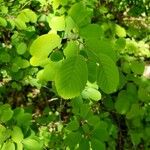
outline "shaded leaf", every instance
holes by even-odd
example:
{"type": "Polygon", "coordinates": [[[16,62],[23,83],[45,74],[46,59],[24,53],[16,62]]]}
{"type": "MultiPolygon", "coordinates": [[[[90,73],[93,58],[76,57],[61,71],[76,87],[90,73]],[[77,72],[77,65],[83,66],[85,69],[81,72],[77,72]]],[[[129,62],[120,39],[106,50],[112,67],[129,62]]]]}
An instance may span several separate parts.
{"type": "Polygon", "coordinates": [[[117,67],[111,58],[106,55],[101,54],[97,57],[99,58],[98,61],[99,65],[98,70],[97,82],[102,91],[103,91],[108,94],[116,91],[119,84],[119,72],[117,67]]]}
{"type": "Polygon", "coordinates": [[[72,133],[68,134],[65,140],[65,144],[70,147],[70,148],[75,149],[76,145],[79,144],[80,140],[81,141],[82,136],[80,132],[70,132],[72,133]]]}
{"type": "Polygon", "coordinates": [[[105,147],[105,143],[100,141],[101,140],[93,139],[92,137],[91,144],[92,150],[105,150],[106,148],[105,147]]]}

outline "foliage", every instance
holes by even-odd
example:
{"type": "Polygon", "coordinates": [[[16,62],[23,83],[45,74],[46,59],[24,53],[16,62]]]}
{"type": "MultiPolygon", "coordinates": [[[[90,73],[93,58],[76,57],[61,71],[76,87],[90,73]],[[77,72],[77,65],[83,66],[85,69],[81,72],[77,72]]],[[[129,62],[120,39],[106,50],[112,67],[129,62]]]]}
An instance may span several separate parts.
{"type": "Polygon", "coordinates": [[[0,76],[1,80],[0,87],[0,149],[5,150],[40,150],[44,149],[69,150],[89,150],[142,149],[149,149],[150,145],[149,137],[150,125],[149,117],[150,85],[149,76],[144,71],[150,58],[149,43],[149,9],[150,5],[148,0],[131,1],[125,0],[105,0],[100,1],[96,0],[18,0],[12,0],[8,1],[0,0],[0,76]],[[11,100],[11,96],[17,92],[17,98],[11,100]]]}

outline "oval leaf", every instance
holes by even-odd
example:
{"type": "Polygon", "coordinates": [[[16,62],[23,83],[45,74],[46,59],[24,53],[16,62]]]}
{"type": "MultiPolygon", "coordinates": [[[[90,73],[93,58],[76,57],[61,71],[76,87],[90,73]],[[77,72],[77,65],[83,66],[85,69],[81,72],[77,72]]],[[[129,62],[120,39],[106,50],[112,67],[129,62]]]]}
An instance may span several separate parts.
{"type": "Polygon", "coordinates": [[[65,30],[65,17],[63,16],[56,16],[52,18],[49,24],[52,29],[57,31],[61,31],[65,30]]]}
{"type": "Polygon", "coordinates": [[[113,92],[116,91],[117,87],[119,83],[119,73],[117,68],[113,60],[109,57],[107,55],[99,54],[99,60],[98,75],[97,80],[98,84],[102,91],[103,91],[108,94],[113,92]]]}
{"type": "Polygon", "coordinates": [[[12,140],[17,143],[18,143],[22,141],[24,136],[23,135],[22,131],[18,126],[14,126],[13,129],[12,134],[11,132],[12,140]]]}
{"type": "Polygon", "coordinates": [[[86,99],[90,99],[95,101],[99,101],[101,98],[101,94],[97,89],[89,87],[87,87],[87,89],[86,87],[82,93],[83,98],[86,99]]]}
{"type": "Polygon", "coordinates": [[[52,33],[50,34],[46,34],[39,37],[33,42],[30,48],[30,51],[31,55],[38,57],[47,57],[53,49],[59,46],[60,46],[61,40],[59,36],[56,34],[52,33]]]}
{"type": "Polygon", "coordinates": [[[32,150],[42,150],[43,149],[42,146],[41,142],[37,139],[38,140],[34,139],[27,138],[23,140],[23,144],[25,149],[32,150]]]}
{"type": "Polygon", "coordinates": [[[91,143],[92,150],[105,150],[106,148],[105,147],[105,143],[100,141],[101,140],[93,139],[92,138],[91,143]]]}
{"type": "Polygon", "coordinates": [[[66,58],[68,59],[64,60],[62,64],[57,73],[55,80],[56,88],[58,92],[59,95],[66,99],[75,98],[73,97],[79,96],[82,91],[84,88],[86,84],[87,80],[87,66],[85,62],[81,56],[73,56],[75,57],[66,58]]]}

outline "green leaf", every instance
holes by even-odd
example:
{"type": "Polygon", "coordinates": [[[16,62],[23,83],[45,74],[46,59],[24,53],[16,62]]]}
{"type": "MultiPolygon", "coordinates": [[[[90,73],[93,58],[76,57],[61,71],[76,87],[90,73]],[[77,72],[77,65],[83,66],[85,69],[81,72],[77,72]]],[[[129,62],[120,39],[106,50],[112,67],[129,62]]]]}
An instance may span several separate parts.
{"type": "Polygon", "coordinates": [[[58,94],[64,98],[67,99],[73,98],[79,96],[82,91],[85,87],[87,80],[87,66],[84,59],[80,56],[73,56],[75,57],[71,57],[64,60],[57,73],[55,79],[55,83],[58,94]]]}
{"type": "Polygon", "coordinates": [[[0,145],[4,143],[4,141],[5,141],[10,138],[10,130],[6,129],[5,127],[0,124],[0,145]]]}
{"type": "Polygon", "coordinates": [[[124,49],[126,45],[126,41],[125,38],[120,38],[116,40],[115,45],[115,49],[119,50],[123,50],[124,49]]]}
{"type": "Polygon", "coordinates": [[[91,140],[91,144],[92,150],[106,150],[105,145],[105,143],[100,141],[101,140],[99,140],[92,138],[91,140]]]}
{"type": "Polygon", "coordinates": [[[82,95],[84,99],[90,99],[95,101],[99,101],[101,98],[101,94],[97,89],[89,87],[87,87],[83,90],[82,95]]]}
{"type": "Polygon", "coordinates": [[[27,8],[23,10],[22,10],[21,14],[22,12],[26,17],[27,18],[28,18],[30,22],[36,23],[37,19],[37,15],[35,14],[36,13],[31,10],[27,8]]]}
{"type": "Polygon", "coordinates": [[[98,70],[97,82],[102,91],[103,91],[108,94],[114,92],[115,92],[119,84],[119,74],[117,66],[115,64],[111,58],[106,55],[100,54],[98,57],[98,61],[99,65],[98,70]]]}
{"type": "Polygon", "coordinates": [[[114,47],[113,43],[108,39],[93,39],[95,40],[88,38],[88,39],[84,41],[87,43],[85,43],[88,50],[89,51],[93,51],[96,55],[103,54],[107,55],[108,56],[109,56],[115,63],[117,59],[116,55],[116,51],[115,53],[113,46],[114,47]]]}
{"type": "Polygon", "coordinates": [[[144,130],[144,134],[143,132],[145,138],[146,135],[146,138],[150,138],[150,126],[149,125],[145,127],[144,130]]]}
{"type": "Polygon", "coordinates": [[[47,65],[44,66],[44,69],[39,71],[37,75],[37,78],[40,80],[50,81],[54,81],[55,80],[55,76],[61,64],[61,62],[54,62],[50,61],[47,65]]]}
{"type": "Polygon", "coordinates": [[[63,59],[63,53],[60,51],[55,51],[51,54],[50,59],[55,62],[59,61],[63,59]]]}
{"type": "Polygon", "coordinates": [[[134,97],[133,103],[134,102],[138,101],[136,100],[137,98],[137,93],[138,95],[137,90],[137,85],[133,83],[130,83],[130,81],[127,85],[127,95],[128,93],[134,97]]]}
{"type": "Polygon", "coordinates": [[[126,37],[126,32],[124,28],[118,25],[116,25],[115,28],[116,33],[118,36],[119,37],[126,37]]]}
{"type": "Polygon", "coordinates": [[[103,5],[104,6],[101,6],[99,11],[100,11],[101,14],[105,14],[108,13],[108,8],[103,5]]]}
{"type": "Polygon", "coordinates": [[[63,51],[65,56],[67,57],[71,57],[77,55],[79,52],[79,46],[76,41],[69,41],[68,43],[67,41],[67,45],[64,49],[64,51],[63,51]]]}
{"type": "Polygon", "coordinates": [[[17,19],[22,20],[22,21],[27,23],[28,22],[31,20],[24,14],[26,13],[21,12],[17,17],[17,19]]]}
{"type": "MultiPolygon", "coordinates": [[[[0,146],[2,144],[3,140],[3,135],[5,134],[6,130],[6,128],[2,125],[0,123],[0,146]]],[[[5,139],[5,138],[4,137],[4,139],[5,139]]]]}
{"type": "MultiPolygon", "coordinates": [[[[82,126],[82,130],[83,130],[85,136],[89,134],[91,129],[91,125],[90,127],[89,125],[84,123],[82,126]]],[[[89,138],[88,136],[87,138],[89,138]]]]}
{"type": "Polygon", "coordinates": [[[21,129],[17,126],[14,126],[11,134],[12,140],[17,143],[18,143],[22,141],[24,136],[21,129]]]}
{"type": "Polygon", "coordinates": [[[61,5],[65,6],[66,5],[68,4],[68,0],[59,0],[61,5]]]}
{"type": "Polygon", "coordinates": [[[143,115],[143,111],[140,107],[139,104],[132,104],[130,111],[128,112],[126,116],[128,119],[132,119],[138,117],[138,118],[143,115]]]}
{"type": "Polygon", "coordinates": [[[17,53],[21,55],[25,53],[27,49],[27,45],[24,43],[23,42],[19,43],[16,47],[17,53]]]}
{"type": "Polygon", "coordinates": [[[5,52],[1,52],[0,57],[0,61],[5,63],[10,62],[11,58],[10,54],[4,51],[5,52]]]}
{"type": "Polygon", "coordinates": [[[45,58],[44,60],[44,58],[39,56],[40,57],[33,56],[32,58],[31,56],[30,63],[33,67],[34,66],[42,66],[42,67],[46,65],[50,62],[49,58],[45,58]]]}
{"type": "Polygon", "coordinates": [[[15,22],[13,18],[9,18],[7,19],[8,23],[8,27],[12,30],[15,28],[15,22]]]}
{"type": "Polygon", "coordinates": [[[68,13],[70,17],[71,16],[75,23],[80,27],[84,26],[90,23],[91,22],[91,18],[92,12],[91,10],[87,10],[83,3],[82,2],[76,3],[73,5],[72,6],[69,11],[68,13]]]}
{"type": "Polygon", "coordinates": [[[17,150],[23,150],[23,144],[21,143],[17,143],[17,150]]]}
{"type": "Polygon", "coordinates": [[[43,148],[41,142],[40,143],[39,139],[27,138],[22,141],[22,142],[24,146],[25,149],[30,150],[42,150],[43,148]]]}
{"type": "Polygon", "coordinates": [[[117,99],[117,101],[115,103],[115,109],[116,109],[118,113],[123,114],[125,114],[129,111],[131,103],[130,100],[130,95],[128,95],[125,91],[121,91],[118,96],[117,99]]]}
{"type": "Polygon", "coordinates": [[[97,83],[95,82],[93,83],[87,82],[87,86],[98,90],[99,89],[97,83]]]}
{"type": "Polygon", "coordinates": [[[30,64],[28,60],[24,59],[22,59],[20,68],[26,68],[30,66],[30,64]]]}
{"type": "Polygon", "coordinates": [[[4,18],[0,17],[0,26],[2,27],[6,27],[7,26],[7,22],[4,18]]]}
{"type": "Polygon", "coordinates": [[[83,119],[87,119],[88,115],[88,114],[90,111],[90,106],[87,104],[82,104],[80,107],[80,115],[83,119]]]}
{"type": "Polygon", "coordinates": [[[8,12],[8,7],[7,7],[3,5],[1,6],[0,7],[1,13],[3,14],[7,14],[8,12]]]}
{"type": "Polygon", "coordinates": [[[98,140],[103,141],[108,141],[109,137],[109,132],[108,132],[106,127],[103,127],[103,124],[100,123],[96,125],[94,130],[92,132],[92,137],[98,140]]]}
{"type": "Polygon", "coordinates": [[[77,130],[79,128],[79,124],[78,120],[74,119],[75,120],[70,121],[67,126],[66,129],[72,131],[77,130]]]}
{"type": "Polygon", "coordinates": [[[8,121],[12,118],[13,115],[13,111],[11,110],[10,105],[6,104],[2,105],[0,105],[0,122],[4,122],[4,123],[8,121]]]}
{"type": "Polygon", "coordinates": [[[49,27],[50,26],[52,30],[60,31],[64,31],[65,29],[65,16],[56,16],[52,17],[52,18],[49,23],[49,27]]]}
{"type": "Polygon", "coordinates": [[[111,97],[112,96],[108,96],[103,102],[105,106],[108,110],[113,110],[114,108],[114,103],[111,97]]]}
{"type": "Polygon", "coordinates": [[[120,81],[118,89],[120,90],[121,89],[126,85],[127,81],[126,76],[122,73],[124,72],[119,71],[119,81],[120,81]]]}
{"type": "Polygon", "coordinates": [[[18,69],[22,68],[26,68],[29,67],[30,64],[29,64],[28,60],[24,59],[21,58],[23,57],[15,57],[13,60],[14,66],[15,64],[17,68],[18,66],[18,69]]]}
{"type": "Polygon", "coordinates": [[[138,48],[139,50],[138,45],[134,40],[126,40],[126,48],[128,53],[131,54],[138,53],[138,48]]]}
{"type": "Polygon", "coordinates": [[[89,125],[95,126],[96,125],[100,123],[100,118],[98,116],[94,115],[90,116],[89,117],[87,120],[89,125]]]}
{"type": "MultiPolygon", "coordinates": [[[[61,0],[53,0],[52,6],[54,10],[58,9],[58,8],[61,4],[61,0]]],[[[45,4],[48,2],[44,1],[39,2],[43,5],[47,5],[45,4]]]]}
{"type": "Polygon", "coordinates": [[[124,73],[129,74],[131,72],[131,68],[130,67],[129,62],[126,61],[121,63],[121,68],[124,73]]]}
{"type": "Polygon", "coordinates": [[[80,140],[81,141],[82,136],[80,132],[70,132],[72,133],[68,134],[65,140],[65,144],[70,147],[70,148],[75,149],[76,145],[79,144],[80,140]]]}
{"type": "Polygon", "coordinates": [[[33,42],[30,48],[30,51],[31,55],[36,56],[38,58],[43,58],[48,57],[48,56],[52,50],[59,46],[60,46],[61,40],[59,36],[57,34],[51,33],[52,34],[47,34],[40,36],[35,40],[33,42]]]}
{"type": "Polygon", "coordinates": [[[21,30],[26,30],[27,28],[27,27],[24,21],[23,22],[20,18],[16,18],[15,20],[15,24],[18,29],[21,30]]]}
{"type": "Polygon", "coordinates": [[[103,33],[101,27],[97,24],[90,24],[82,28],[80,28],[80,34],[83,38],[88,39],[93,39],[91,40],[100,39],[103,33]]]}
{"type": "Polygon", "coordinates": [[[78,150],[90,150],[90,145],[88,140],[86,139],[84,139],[82,138],[79,144],[79,146],[78,150]]]}
{"type": "Polygon", "coordinates": [[[118,127],[111,122],[110,122],[108,130],[109,130],[109,135],[113,137],[113,138],[117,138],[118,136],[118,127]]]}
{"type": "Polygon", "coordinates": [[[21,127],[25,127],[23,128],[28,129],[28,126],[31,124],[32,114],[28,113],[25,113],[23,108],[16,108],[14,111],[14,117],[18,126],[21,127]]]}
{"type": "Polygon", "coordinates": [[[27,127],[31,124],[32,114],[28,113],[25,113],[23,114],[19,116],[18,116],[17,120],[18,118],[17,122],[18,120],[18,125],[28,128],[27,127]]]}
{"type": "Polygon", "coordinates": [[[141,101],[148,102],[150,101],[150,97],[149,90],[145,87],[140,86],[138,90],[138,97],[141,101]]]}
{"type": "Polygon", "coordinates": [[[142,75],[144,71],[145,65],[145,63],[143,62],[136,61],[132,61],[130,66],[133,73],[134,72],[136,74],[142,75]]]}
{"type": "Polygon", "coordinates": [[[6,143],[4,143],[2,149],[0,150],[15,150],[15,144],[14,143],[10,141],[6,141],[6,143]]]}
{"type": "Polygon", "coordinates": [[[71,30],[73,30],[77,28],[77,26],[74,21],[70,16],[67,16],[66,19],[66,24],[65,33],[68,37],[70,33],[71,35],[71,30]]]}
{"type": "Polygon", "coordinates": [[[142,133],[135,132],[131,131],[130,133],[129,131],[131,138],[132,142],[135,146],[138,145],[141,141],[142,137],[142,133]]]}
{"type": "Polygon", "coordinates": [[[83,101],[81,97],[82,96],[78,97],[77,97],[72,100],[71,103],[72,109],[73,107],[72,112],[76,115],[78,115],[80,111],[80,107],[83,105],[83,101]]]}
{"type": "Polygon", "coordinates": [[[88,81],[92,83],[96,81],[97,79],[97,71],[98,67],[96,63],[97,62],[87,61],[88,73],[88,81]]]}

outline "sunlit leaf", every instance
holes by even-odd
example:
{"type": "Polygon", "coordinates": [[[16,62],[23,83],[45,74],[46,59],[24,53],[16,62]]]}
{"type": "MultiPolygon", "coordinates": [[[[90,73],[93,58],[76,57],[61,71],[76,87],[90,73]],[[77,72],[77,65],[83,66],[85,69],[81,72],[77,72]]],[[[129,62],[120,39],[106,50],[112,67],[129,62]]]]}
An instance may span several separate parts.
{"type": "Polygon", "coordinates": [[[55,78],[55,82],[56,88],[60,96],[61,96],[66,99],[73,98],[80,95],[80,94],[84,88],[86,84],[87,80],[87,66],[84,60],[81,56],[73,56],[75,57],[71,57],[64,60],[57,73],[55,78]]]}
{"type": "Polygon", "coordinates": [[[33,138],[27,138],[22,141],[22,142],[24,146],[24,148],[25,148],[29,150],[42,150],[42,148],[43,150],[42,145],[38,139],[37,140],[33,138]]]}
{"type": "Polygon", "coordinates": [[[83,91],[82,94],[83,98],[87,99],[91,99],[92,100],[97,101],[101,99],[101,93],[96,89],[90,87],[86,87],[83,91]]]}
{"type": "Polygon", "coordinates": [[[52,33],[50,34],[46,34],[39,37],[35,40],[33,42],[30,48],[30,51],[31,55],[38,57],[47,57],[53,49],[54,49],[59,46],[60,46],[61,39],[60,38],[57,34],[52,33]]]}
{"type": "Polygon", "coordinates": [[[6,105],[0,105],[0,122],[4,122],[4,123],[8,121],[12,118],[13,115],[13,111],[11,109],[9,104],[4,104],[6,105]]]}
{"type": "Polygon", "coordinates": [[[22,131],[18,126],[14,126],[11,134],[12,140],[17,143],[21,142],[23,139],[23,135],[22,131]]]}
{"type": "Polygon", "coordinates": [[[4,143],[1,149],[2,150],[15,150],[15,144],[13,142],[9,141],[8,141],[4,143]]]}
{"type": "Polygon", "coordinates": [[[52,30],[61,31],[65,30],[65,17],[63,16],[55,16],[51,19],[49,24],[52,30]]]}
{"type": "Polygon", "coordinates": [[[26,30],[27,28],[27,27],[24,21],[18,18],[15,19],[15,24],[18,29],[21,30],[26,30]]]}
{"type": "Polygon", "coordinates": [[[0,26],[5,27],[7,26],[7,22],[4,18],[0,17],[0,26]]]}
{"type": "Polygon", "coordinates": [[[126,30],[122,27],[118,25],[115,26],[116,34],[120,37],[125,37],[126,35],[126,30]]]}

